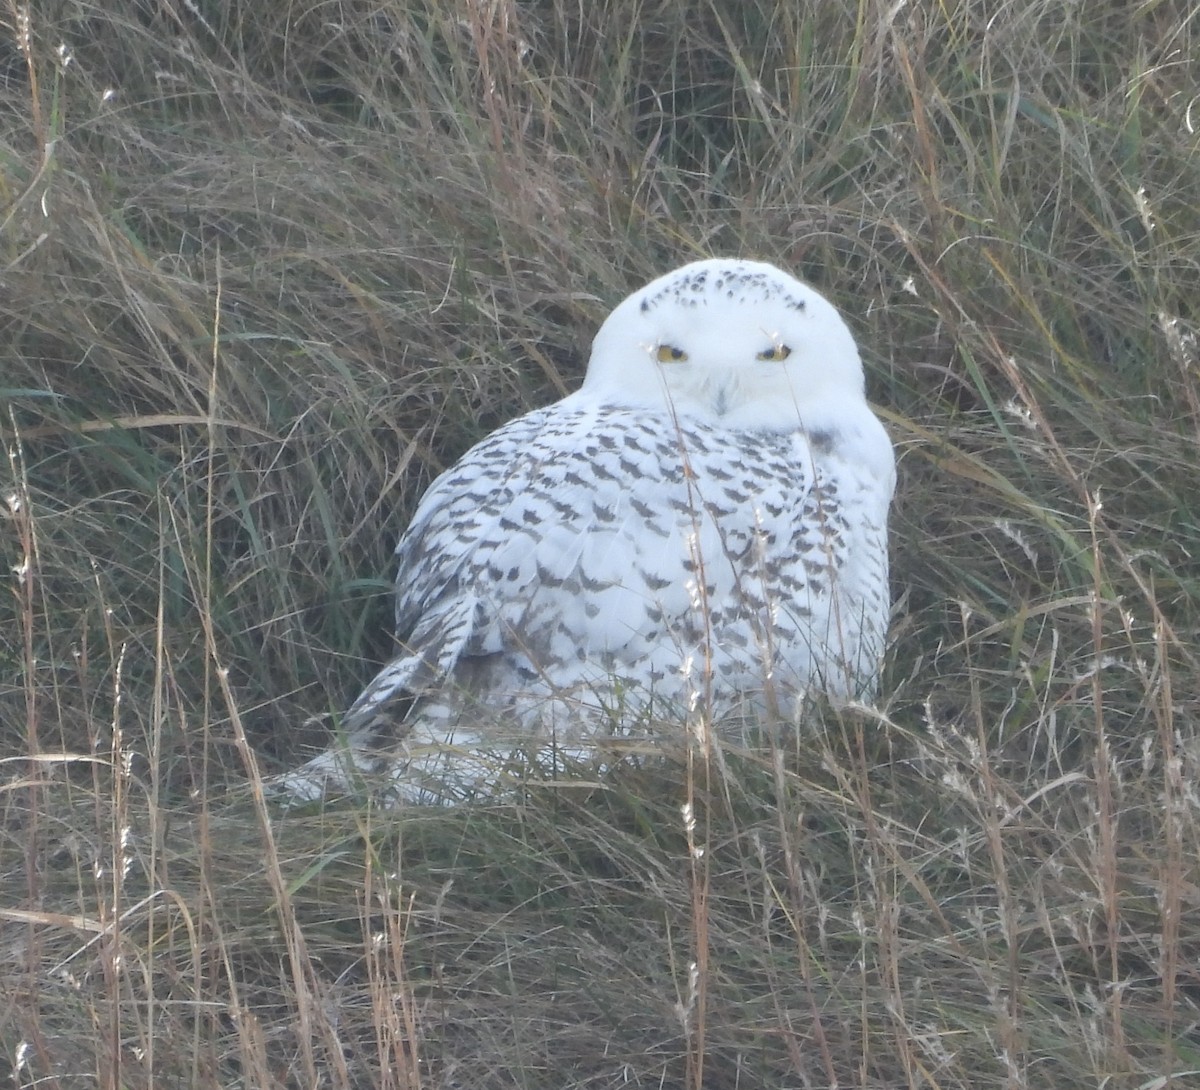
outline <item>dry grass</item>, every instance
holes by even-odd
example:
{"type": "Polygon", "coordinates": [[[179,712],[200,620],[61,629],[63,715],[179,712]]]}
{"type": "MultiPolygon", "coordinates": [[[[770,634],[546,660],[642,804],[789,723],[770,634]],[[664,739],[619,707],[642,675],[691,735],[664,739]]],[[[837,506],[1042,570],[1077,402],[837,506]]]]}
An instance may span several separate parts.
{"type": "Polygon", "coordinates": [[[860,1088],[1164,1090],[1200,1084],[1200,767],[1197,567],[1200,21],[1185,0],[957,4],[446,0],[274,4],[49,0],[31,13],[7,0],[0,54],[0,284],[4,596],[0,624],[0,1079],[15,1087],[860,1088]],[[597,789],[533,789],[522,805],[396,814],[349,806],[282,815],[264,806],[256,773],[284,769],[325,736],[305,718],[344,707],[387,649],[389,549],[429,477],[491,427],[577,382],[595,324],[632,287],[678,262],[713,252],[771,259],[810,279],[842,306],[867,354],[871,389],[902,454],[893,546],[897,611],[886,706],[877,718],[825,718],[784,754],[730,754],[728,779],[706,766],[626,772],[597,789]]]}

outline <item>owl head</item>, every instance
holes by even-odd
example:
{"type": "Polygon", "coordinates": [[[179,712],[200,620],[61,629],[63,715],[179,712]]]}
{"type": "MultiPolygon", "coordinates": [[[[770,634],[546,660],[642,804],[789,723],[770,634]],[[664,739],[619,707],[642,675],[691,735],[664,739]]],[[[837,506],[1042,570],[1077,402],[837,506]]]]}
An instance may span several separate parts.
{"type": "Polygon", "coordinates": [[[712,259],[693,262],[662,276],[630,295],[612,311],[597,333],[581,394],[613,405],[666,410],[679,417],[696,418],[734,428],[784,429],[825,426],[827,416],[865,403],[863,369],[854,339],[836,309],[815,290],[770,264],[744,260],[712,259]]]}

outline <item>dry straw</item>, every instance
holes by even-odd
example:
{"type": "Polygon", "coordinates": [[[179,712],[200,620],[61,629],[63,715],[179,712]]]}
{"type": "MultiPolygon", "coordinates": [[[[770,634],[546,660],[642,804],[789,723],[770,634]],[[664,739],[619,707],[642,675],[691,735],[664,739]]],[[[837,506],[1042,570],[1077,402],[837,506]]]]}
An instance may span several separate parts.
{"type": "Polygon", "coordinates": [[[275,4],[10,1],[0,20],[0,372],[4,595],[0,602],[0,1081],[15,1087],[759,1088],[1164,1090],[1200,1082],[1197,567],[1200,20],[1184,0],[990,3],[389,0],[275,4]],[[869,385],[902,455],[893,554],[897,606],[884,705],[873,712],[819,712],[775,749],[697,751],[681,762],[568,772],[574,789],[530,786],[517,802],[442,811],[380,812],[364,801],[282,814],[261,796],[261,776],[299,762],[387,652],[389,550],[428,479],[491,427],[576,385],[590,334],[611,304],[663,269],[711,252],[767,258],[809,278],[840,304],[868,357],[869,385]]]}

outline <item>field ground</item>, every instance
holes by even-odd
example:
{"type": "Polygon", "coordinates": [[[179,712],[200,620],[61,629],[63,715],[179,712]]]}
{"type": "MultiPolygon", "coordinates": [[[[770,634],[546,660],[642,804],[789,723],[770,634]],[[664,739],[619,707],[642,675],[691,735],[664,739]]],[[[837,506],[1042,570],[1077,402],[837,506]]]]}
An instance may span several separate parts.
{"type": "Polygon", "coordinates": [[[3,599],[0,603],[0,1082],[23,1088],[801,1088],[895,1090],[1179,1090],[1200,1085],[1200,491],[1200,16],[1188,0],[723,3],[670,0],[289,0],[3,2],[0,6],[0,365],[3,599]],[[865,353],[869,387],[901,457],[893,536],[895,630],[879,709],[815,715],[786,746],[534,784],[516,802],[404,813],[348,802],[286,812],[262,799],[260,778],[301,761],[388,652],[390,549],[429,479],[494,426],[576,385],[597,323],[626,292],[674,265],[712,253],[769,259],[810,280],[841,307],[865,353]]]}

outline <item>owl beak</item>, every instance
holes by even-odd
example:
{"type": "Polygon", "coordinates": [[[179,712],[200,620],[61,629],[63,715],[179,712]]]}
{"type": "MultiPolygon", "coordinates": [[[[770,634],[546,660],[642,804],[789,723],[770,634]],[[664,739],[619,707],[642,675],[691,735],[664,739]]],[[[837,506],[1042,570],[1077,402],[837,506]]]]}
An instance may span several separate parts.
{"type": "Polygon", "coordinates": [[[711,404],[714,412],[719,416],[723,416],[727,414],[736,402],[736,384],[734,380],[729,379],[715,384],[712,390],[712,399],[711,404]]]}

